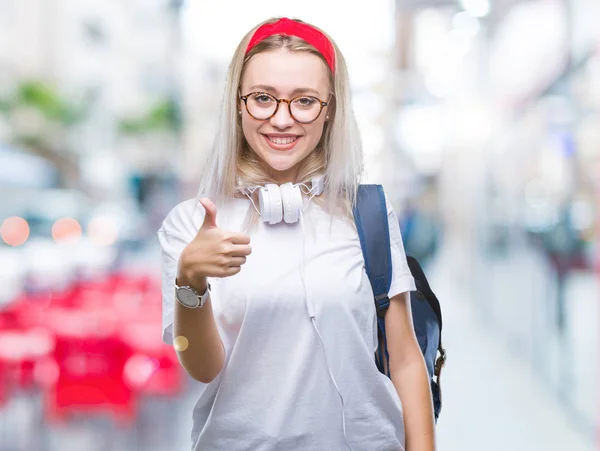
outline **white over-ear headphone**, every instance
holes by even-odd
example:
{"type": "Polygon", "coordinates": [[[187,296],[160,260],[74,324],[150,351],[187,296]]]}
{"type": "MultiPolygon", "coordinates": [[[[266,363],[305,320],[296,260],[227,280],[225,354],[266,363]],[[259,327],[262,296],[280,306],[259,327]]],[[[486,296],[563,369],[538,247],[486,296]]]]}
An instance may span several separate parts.
{"type": "Polygon", "coordinates": [[[306,207],[303,202],[302,193],[304,188],[306,194],[311,196],[309,201],[315,196],[320,195],[324,190],[324,176],[320,175],[312,178],[310,183],[310,187],[304,184],[297,184],[287,183],[282,185],[268,184],[264,186],[248,187],[240,187],[241,192],[249,197],[254,207],[261,217],[263,221],[273,225],[283,221],[287,223],[294,223],[298,221],[301,213],[306,207]],[[252,198],[252,194],[258,189],[259,204],[259,208],[257,208],[252,198]]]}

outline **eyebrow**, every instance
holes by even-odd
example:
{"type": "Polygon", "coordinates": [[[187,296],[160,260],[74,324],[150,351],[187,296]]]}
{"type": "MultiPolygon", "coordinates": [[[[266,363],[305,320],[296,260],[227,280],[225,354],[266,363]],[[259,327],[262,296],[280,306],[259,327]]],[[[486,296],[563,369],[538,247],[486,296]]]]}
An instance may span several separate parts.
{"type": "MultiPolygon", "coordinates": [[[[292,90],[291,96],[293,96],[297,94],[306,93],[310,93],[320,97],[320,93],[316,90],[311,88],[298,88],[293,91],[292,90]]],[[[255,85],[251,87],[250,86],[249,90],[252,91],[257,89],[270,92],[274,92],[274,93],[278,92],[277,89],[271,86],[265,85],[255,85]]]]}

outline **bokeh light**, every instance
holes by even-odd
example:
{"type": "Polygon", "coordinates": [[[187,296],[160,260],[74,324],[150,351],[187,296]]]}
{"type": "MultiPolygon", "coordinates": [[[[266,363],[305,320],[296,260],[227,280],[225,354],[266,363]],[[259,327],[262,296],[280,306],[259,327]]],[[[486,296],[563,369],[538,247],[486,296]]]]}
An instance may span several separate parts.
{"type": "Polygon", "coordinates": [[[109,246],[114,244],[118,237],[118,230],[114,220],[109,217],[101,216],[91,220],[87,228],[87,234],[94,244],[105,246],[109,246]]]}
{"type": "Polygon", "coordinates": [[[30,231],[29,226],[26,220],[20,217],[14,216],[15,217],[10,217],[4,220],[0,229],[0,235],[5,243],[11,246],[19,246],[25,243],[29,236],[30,231]]]}
{"type": "Polygon", "coordinates": [[[189,342],[187,338],[183,336],[177,336],[174,340],[174,349],[179,352],[182,352],[186,350],[189,346],[189,342]]]}
{"type": "Polygon", "coordinates": [[[81,238],[82,232],[81,226],[78,221],[72,218],[63,218],[58,220],[57,220],[52,228],[52,235],[53,239],[57,242],[71,241],[75,241],[81,238]]]}

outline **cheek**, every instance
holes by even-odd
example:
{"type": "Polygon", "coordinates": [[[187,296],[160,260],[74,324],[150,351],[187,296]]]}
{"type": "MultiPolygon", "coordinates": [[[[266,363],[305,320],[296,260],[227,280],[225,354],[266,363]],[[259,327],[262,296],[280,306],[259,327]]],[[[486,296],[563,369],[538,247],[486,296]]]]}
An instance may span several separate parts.
{"type": "Polygon", "coordinates": [[[256,138],[255,137],[255,133],[257,129],[257,126],[253,123],[255,122],[246,117],[243,117],[241,123],[242,130],[243,134],[247,141],[251,141],[256,138]]]}
{"type": "Polygon", "coordinates": [[[307,130],[309,137],[309,141],[315,146],[317,145],[320,140],[324,132],[324,121],[323,123],[315,124],[311,124],[311,128],[307,130]]]}

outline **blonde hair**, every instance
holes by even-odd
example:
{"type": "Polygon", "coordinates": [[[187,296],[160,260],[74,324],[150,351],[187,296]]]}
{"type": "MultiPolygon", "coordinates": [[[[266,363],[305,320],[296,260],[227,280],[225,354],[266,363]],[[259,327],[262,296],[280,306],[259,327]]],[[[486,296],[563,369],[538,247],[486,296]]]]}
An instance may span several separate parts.
{"type": "MultiPolygon", "coordinates": [[[[248,43],[257,29],[264,24],[277,22],[280,18],[272,18],[253,28],[240,42],[233,56],[227,75],[219,123],[214,144],[201,176],[198,197],[207,196],[218,204],[238,196],[238,178],[247,187],[275,183],[246,142],[242,131],[241,122],[238,118],[239,94],[238,90],[247,64],[256,54],[277,49],[285,49],[292,52],[309,52],[318,56],[326,63],[324,57],[310,44],[296,36],[273,35],[262,41],[245,54],[248,43]]],[[[347,214],[354,204],[357,188],[363,173],[363,158],[360,137],[351,104],[349,80],[346,63],[338,47],[330,37],[324,33],[331,42],[335,52],[335,74],[328,68],[333,94],[329,112],[330,119],[326,124],[319,144],[301,163],[297,183],[308,183],[314,174],[324,174],[326,178],[325,190],[323,196],[327,209],[332,212],[341,207],[347,214]]]]}

